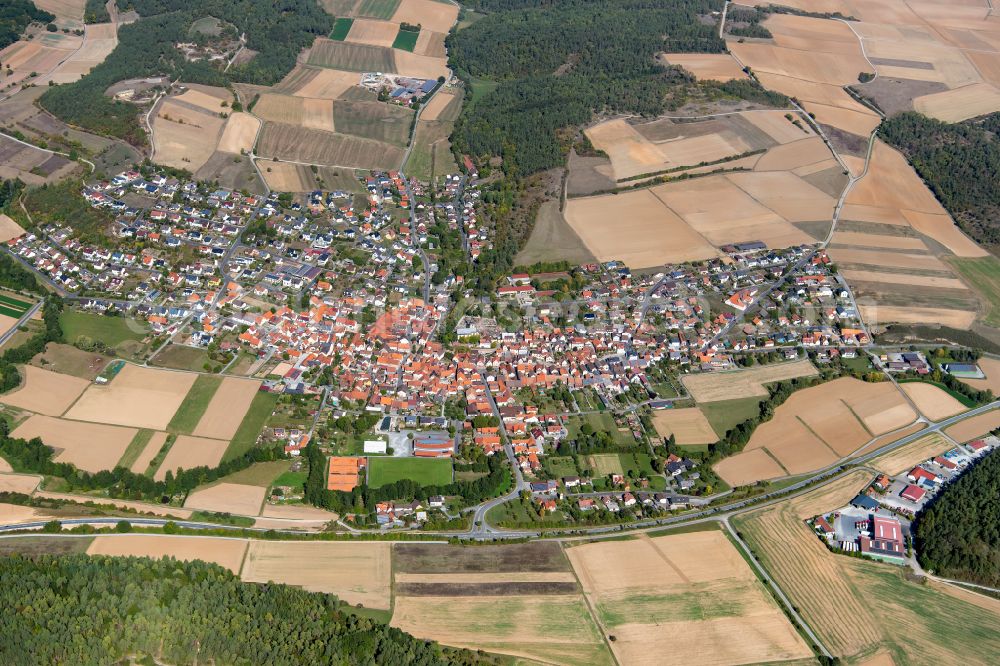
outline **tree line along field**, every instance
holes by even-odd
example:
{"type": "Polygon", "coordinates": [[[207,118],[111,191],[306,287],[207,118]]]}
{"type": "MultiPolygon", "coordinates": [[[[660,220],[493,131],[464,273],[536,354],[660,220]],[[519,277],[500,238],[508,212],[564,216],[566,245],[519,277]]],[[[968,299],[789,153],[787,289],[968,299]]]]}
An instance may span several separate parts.
{"type": "Polygon", "coordinates": [[[929,660],[945,663],[988,663],[1000,647],[1000,634],[997,630],[1000,606],[990,600],[931,581],[917,582],[908,579],[901,567],[837,555],[828,551],[804,520],[843,505],[871,481],[871,474],[858,470],[805,495],[766,508],[748,512],[732,520],[733,525],[800,614],[835,656],[846,659],[874,652],[879,648],[888,650],[895,664],[929,660]]]}

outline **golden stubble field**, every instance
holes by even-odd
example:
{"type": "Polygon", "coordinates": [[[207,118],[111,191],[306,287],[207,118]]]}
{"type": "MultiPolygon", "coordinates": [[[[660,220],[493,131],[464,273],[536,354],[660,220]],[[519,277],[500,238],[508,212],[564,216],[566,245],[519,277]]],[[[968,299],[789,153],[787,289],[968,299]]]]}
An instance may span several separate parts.
{"type": "Polygon", "coordinates": [[[218,564],[234,573],[239,573],[247,548],[247,540],[223,539],[191,536],[151,535],[131,534],[130,535],[96,536],[87,550],[87,555],[133,556],[159,558],[167,556],[186,561],[201,560],[218,564]]]}
{"type": "Polygon", "coordinates": [[[873,653],[881,647],[890,651],[896,664],[917,663],[991,663],[1000,649],[1000,615],[994,602],[973,603],[957,592],[945,591],[938,586],[907,580],[902,567],[835,555],[827,550],[804,520],[843,506],[872,480],[872,474],[858,470],[804,495],[740,515],[731,521],[804,619],[836,657],[849,658],[873,653]]]}
{"type": "Polygon", "coordinates": [[[389,609],[391,605],[391,544],[374,542],[346,543],[316,542],[251,541],[241,576],[245,581],[264,583],[271,581],[302,587],[308,591],[331,593],[351,604],[361,604],[367,608],[389,609]]]}
{"type": "Polygon", "coordinates": [[[808,658],[812,652],[724,534],[714,529],[707,531],[621,541],[598,542],[567,548],[567,554],[606,634],[616,637],[611,646],[620,664],[687,664],[692,653],[697,652],[699,664],[740,664],[808,658]],[[667,641],[672,649],[659,649],[667,641]]]}
{"type": "Polygon", "coordinates": [[[821,469],[851,454],[875,437],[903,427],[913,422],[918,417],[891,382],[871,383],[845,377],[795,392],[775,412],[773,418],[756,429],[744,451],[717,463],[713,469],[732,486],[775,477],[766,475],[775,473],[774,466],[753,451],[764,450],[780,467],[784,475],[796,475],[821,469]]]}
{"type": "Polygon", "coordinates": [[[29,440],[38,436],[47,445],[59,450],[54,460],[73,464],[79,469],[90,472],[113,469],[121,458],[137,433],[137,429],[103,424],[67,420],[41,415],[33,415],[12,432],[12,436],[29,440]]]}
{"type": "Polygon", "coordinates": [[[805,230],[805,223],[831,223],[835,204],[848,180],[828,147],[800,119],[780,111],[750,111],[693,122],[676,122],[666,119],[633,125],[621,119],[604,122],[585,130],[595,146],[608,154],[610,163],[593,166],[595,171],[626,186],[649,182],[654,174],[669,170],[665,175],[674,178],[682,171],[700,177],[653,184],[649,187],[591,196],[572,197],[566,202],[565,219],[588,251],[601,260],[620,260],[633,268],[647,268],[659,265],[718,257],[717,247],[729,243],[759,240],[774,248],[815,243],[816,239],[805,230]]]}
{"type": "Polygon", "coordinates": [[[86,380],[28,365],[20,368],[23,382],[19,388],[0,397],[2,403],[33,412],[50,416],[61,416],[77,399],[91,383],[86,380]]]}
{"type": "Polygon", "coordinates": [[[677,444],[684,445],[710,444],[719,440],[718,436],[700,409],[696,408],[684,408],[682,409],[674,409],[658,410],[653,413],[653,424],[658,434],[665,438],[673,435],[677,444]]]}
{"type": "Polygon", "coordinates": [[[764,385],[770,383],[801,377],[817,375],[817,370],[808,359],[801,359],[796,361],[754,366],[753,368],[731,371],[691,374],[682,376],[681,381],[693,399],[699,403],[720,401],[755,396],[767,396],[768,392],[764,385]]]}
{"type": "Polygon", "coordinates": [[[165,429],[195,381],[196,374],[148,368],[127,364],[108,385],[91,385],[64,416],[71,419],[160,430],[165,429]]]}

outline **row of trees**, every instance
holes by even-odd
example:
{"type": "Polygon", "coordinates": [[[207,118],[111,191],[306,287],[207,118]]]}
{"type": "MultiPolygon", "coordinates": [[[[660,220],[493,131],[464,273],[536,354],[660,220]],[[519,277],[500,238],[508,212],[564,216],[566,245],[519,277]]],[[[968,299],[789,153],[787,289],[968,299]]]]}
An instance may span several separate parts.
{"type": "Polygon", "coordinates": [[[75,554],[29,558],[20,555],[0,558],[0,628],[5,638],[0,644],[0,662],[13,666],[43,663],[115,663],[134,660],[139,663],[404,664],[415,666],[494,663],[492,659],[466,650],[443,648],[371,619],[350,615],[345,604],[332,595],[313,593],[283,585],[248,584],[220,566],[199,561],[181,562],[171,559],[96,557],[75,554]]]}
{"type": "Polygon", "coordinates": [[[918,517],[914,527],[915,545],[921,566],[939,575],[994,587],[1000,586],[1000,463],[1000,451],[994,451],[948,486],[918,517]]]}

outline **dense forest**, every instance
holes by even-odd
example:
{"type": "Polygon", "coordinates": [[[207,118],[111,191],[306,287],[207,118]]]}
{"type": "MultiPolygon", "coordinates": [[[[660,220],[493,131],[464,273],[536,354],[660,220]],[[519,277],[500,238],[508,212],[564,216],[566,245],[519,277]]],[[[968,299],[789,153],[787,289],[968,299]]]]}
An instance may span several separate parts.
{"type": "Polygon", "coordinates": [[[0,6],[0,50],[17,41],[27,26],[33,22],[48,23],[55,20],[55,16],[36,7],[31,0],[5,0],[0,6]]]}
{"type": "Polygon", "coordinates": [[[556,135],[561,128],[586,123],[595,111],[603,111],[654,115],[663,111],[669,87],[692,80],[677,69],[657,65],[655,55],[660,52],[722,52],[725,46],[712,23],[698,19],[722,8],[718,0],[622,0],[611,4],[602,0],[564,0],[558,3],[539,0],[480,0],[472,5],[491,13],[468,28],[450,34],[448,41],[450,65],[466,81],[486,79],[500,84],[466,107],[457,124],[453,139],[457,151],[478,156],[503,156],[505,171],[525,174],[562,164],[567,147],[560,144],[556,135]]]}
{"type": "Polygon", "coordinates": [[[104,96],[104,91],[114,83],[126,79],[166,74],[175,80],[213,85],[224,85],[232,80],[266,85],[274,83],[291,70],[299,53],[318,36],[327,34],[332,26],[332,18],[313,0],[197,0],[131,0],[123,9],[135,9],[143,19],[119,28],[119,44],[108,58],[78,82],[52,87],[39,100],[45,108],[68,123],[102,134],[120,137],[134,144],[141,144],[146,140],[139,123],[137,106],[104,96]],[[188,31],[194,20],[212,16],[231,23],[247,37],[247,47],[259,53],[247,63],[233,67],[225,73],[204,61],[188,62],[175,47],[176,43],[189,39],[188,31]]]}
{"type": "Polygon", "coordinates": [[[928,118],[915,112],[908,112],[889,119],[881,125],[881,136],[892,145],[900,149],[963,230],[976,241],[996,251],[1000,245],[1000,189],[997,185],[997,175],[1000,171],[1000,140],[996,137],[1000,129],[1000,112],[976,121],[951,124],[928,118]]]}
{"type": "Polygon", "coordinates": [[[0,662],[11,666],[42,663],[111,664],[133,655],[140,663],[299,664],[395,664],[417,666],[494,663],[492,659],[466,650],[443,648],[373,620],[352,615],[336,597],[281,585],[248,584],[218,565],[201,562],[180,562],[170,559],[91,557],[79,554],[30,558],[18,555],[0,558],[0,633],[0,662]]]}
{"type": "Polygon", "coordinates": [[[921,566],[941,576],[994,587],[1000,586],[1000,451],[994,451],[944,489],[934,502],[920,514],[915,526],[915,545],[921,566]]]}

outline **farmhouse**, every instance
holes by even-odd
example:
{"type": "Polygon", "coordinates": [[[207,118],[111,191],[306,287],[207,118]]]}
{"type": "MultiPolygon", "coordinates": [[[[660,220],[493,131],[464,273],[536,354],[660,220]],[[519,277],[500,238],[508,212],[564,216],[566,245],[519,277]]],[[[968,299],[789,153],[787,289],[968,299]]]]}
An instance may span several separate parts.
{"type": "Polygon", "coordinates": [[[872,533],[871,537],[863,535],[859,537],[859,545],[862,553],[881,559],[885,558],[900,559],[905,558],[901,525],[898,520],[877,515],[872,517],[871,525],[872,533]]]}

